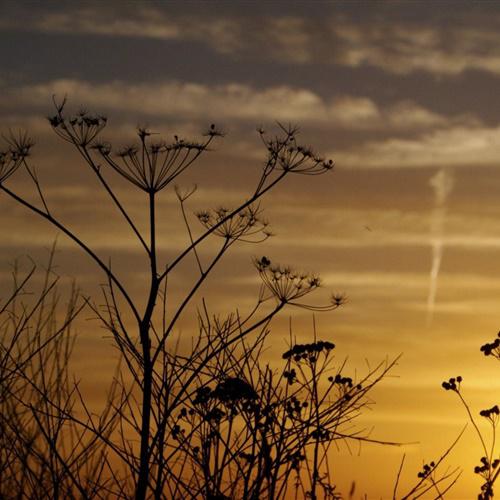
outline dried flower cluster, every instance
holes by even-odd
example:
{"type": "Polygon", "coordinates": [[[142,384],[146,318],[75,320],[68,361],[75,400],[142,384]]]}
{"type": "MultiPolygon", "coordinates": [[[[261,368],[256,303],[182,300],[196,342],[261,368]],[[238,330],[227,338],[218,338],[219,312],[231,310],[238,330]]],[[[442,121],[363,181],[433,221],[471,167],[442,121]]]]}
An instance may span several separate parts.
{"type": "Polygon", "coordinates": [[[5,139],[7,143],[5,149],[0,151],[0,183],[2,183],[10,177],[23,163],[30,154],[31,149],[35,143],[33,141],[26,132],[20,132],[16,137],[13,133],[9,137],[5,139]]]}
{"type": "Polygon", "coordinates": [[[272,265],[270,260],[265,256],[260,259],[255,259],[255,265],[265,286],[278,301],[284,303],[290,303],[303,297],[319,287],[321,283],[320,278],[314,275],[305,273],[297,273],[290,268],[278,265],[272,265]]]}
{"type": "Polygon", "coordinates": [[[474,473],[480,476],[484,481],[481,486],[481,490],[478,496],[478,500],[491,500],[494,496],[494,492],[493,487],[495,480],[499,473],[500,459],[494,459],[492,462],[488,457],[484,456],[480,458],[480,465],[474,467],[474,473]]]}
{"type": "Polygon", "coordinates": [[[498,332],[497,337],[490,343],[485,343],[485,344],[481,346],[480,351],[486,356],[492,356],[497,359],[500,360],[500,332],[498,332]]]}
{"type": "Polygon", "coordinates": [[[200,222],[209,230],[213,229],[213,233],[228,240],[236,240],[254,243],[260,243],[272,235],[268,228],[269,223],[260,216],[262,212],[258,206],[248,206],[242,210],[234,212],[226,208],[221,207],[217,209],[208,211],[200,211],[196,215],[200,222]]]}
{"type": "Polygon", "coordinates": [[[105,127],[107,123],[107,118],[101,115],[93,114],[82,108],[78,113],[67,118],[63,113],[65,102],[64,100],[61,105],[56,105],[56,114],[52,116],[48,117],[48,121],[57,135],[66,141],[79,147],[84,148],[92,144],[99,134],[105,127]]]}
{"type": "Polygon", "coordinates": [[[258,398],[256,391],[253,388],[248,382],[240,378],[234,377],[228,377],[218,384],[213,393],[213,396],[224,402],[231,402],[245,400],[254,400],[258,398]]]}
{"type": "Polygon", "coordinates": [[[298,128],[280,126],[284,134],[280,137],[268,137],[263,129],[258,130],[262,140],[266,147],[268,152],[268,160],[266,164],[265,171],[275,169],[299,174],[312,175],[316,175],[321,174],[332,169],[334,165],[333,161],[325,158],[317,154],[309,147],[300,146],[297,142],[298,128]]]}
{"type": "Polygon", "coordinates": [[[424,464],[424,465],[422,469],[417,475],[417,477],[423,479],[429,477],[436,465],[434,461],[432,461],[428,464],[424,464]]]}
{"type": "Polygon", "coordinates": [[[215,134],[203,143],[183,140],[176,136],[174,142],[169,143],[162,141],[151,141],[152,132],[141,127],[137,133],[140,143],[120,148],[113,156],[111,147],[109,143],[99,143],[94,146],[106,163],[118,173],[137,187],[149,193],[155,193],[163,189],[194,162],[202,152],[208,150],[208,145],[215,134]]]}
{"type": "MultiPolygon", "coordinates": [[[[481,465],[477,466],[474,467],[474,473],[478,474],[482,474],[489,470],[490,466],[490,465],[489,461],[487,457],[484,456],[480,458],[481,465]]],[[[500,460],[496,459],[493,464],[490,464],[494,466],[492,467],[495,468],[499,466],[500,460]]]]}
{"type": "Polygon", "coordinates": [[[345,296],[340,294],[332,294],[330,302],[324,305],[312,305],[297,301],[317,289],[321,286],[321,281],[319,277],[313,274],[307,273],[300,273],[287,266],[273,265],[268,257],[264,256],[259,259],[254,259],[254,264],[258,271],[263,283],[263,291],[267,291],[279,304],[288,304],[303,308],[312,311],[331,311],[343,305],[346,301],[345,296]]]}
{"type": "MultiPolygon", "coordinates": [[[[328,377],[328,381],[332,384],[337,384],[347,386],[348,388],[352,388],[353,386],[353,381],[351,377],[344,377],[339,374],[338,373],[335,377],[331,376],[328,377]]],[[[363,387],[359,383],[356,388],[359,390],[363,387]]]]}
{"type": "Polygon", "coordinates": [[[316,355],[322,352],[328,354],[331,350],[335,348],[335,344],[328,341],[318,341],[313,343],[307,344],[298,344],[294,345],[291,349],[282,354],[283,359],[293,358],[294,361],[298,362],[302,360],[306,360],[312,357],[316,360],[316,355]]]}
{"type": "Polygon", "coordinates": [[[461,376],[456,376],[458,377],[453,377],[449,379],[450,380],[442,382],[442,387],[446,390],[451,390],[457,392],[461,391],[460,390],[460,384],[463,380],[461,376]]]}
{"type": "Polygon", "coordinates": [[[494,420],[499,418],[500,412],[498,405],[494,405],[494,406],[488,409],[482,410],[480,412],[480,416],[482,416],[491,420],[494,420]]]}
{"type": "MultiPolygon", "coordinates": [[[[208,150],[209,145],[215,137],[224,135],[212,124],[204,135],[206,138],[203,142],[187,141],[174,135],[174,142],[151,141],[152,132],[142,127],[138,128],[137,135],[140,143],[119,148],[114,155],[112,146],[109,142],[98,141],[97,138],[107,124],[107,118],[101,115],[90,113],[83,109],[74,115],[66,118],[64,111],[67,100],[63,100],[61,104],[54,103],[56,108],[56,114],[48,118],[50,124],[58,136],[80,148],[87,161],[92,162],[88,149],[97,151],[101,159],[114,170],[137,187],[149,193],[154,193],[163,189],[198,158],[201,153],[208,150]]],[[[95,165],[91,166],[96,169],[95,165]]]]}
{"type": "MultiPolygon", "coordinates": [[[[500,420],[500,410],[498,404],[480,411],[478,414],[488,420],[491,427],[493,437],[491,445],[487,446],[486,441],[483,434],[478,426],[467,402],[462,395],[460,385],[462,381],[462,377],[458,376],[450,379],[442,383],[442,387],[446,390],[450,390],[456,392],[467,412],[468,416],[479,439],[484,454],[480,459],[481,465],[474,467],[474,473],[479,475],[483,480],[480,492],[478,496],[478,500],[491,500],[493,497],[493,490],[494,484],[500,472],[500,459],[494,457],[495,453],[496,439],[495,439],[497,427],[500,420]]],[[[482,346],[481,351],[485,351],[482,346]]]]}

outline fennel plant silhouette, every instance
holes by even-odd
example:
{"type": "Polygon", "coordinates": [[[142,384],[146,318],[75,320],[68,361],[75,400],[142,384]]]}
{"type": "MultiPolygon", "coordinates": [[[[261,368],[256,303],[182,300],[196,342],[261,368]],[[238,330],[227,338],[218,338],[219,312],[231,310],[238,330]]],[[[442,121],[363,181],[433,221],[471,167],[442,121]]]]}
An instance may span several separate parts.
{"type": "MultiPolygon", "coordinates": [[[[144,308],[94,246],[53,214],[30,159],[33,143],[27,134],[11,135],[0,157],[0,190],[44,220],[48,221],[79,247],[104,274],[108,285],[103,288],[104,308],[88,297],[84,301],[111,334],[121,360],[112,381],[104,410],[97,416],[90,411],[77,383],[71,383],[67,368],[71,343],[67,328],[39,335],[40,340],[33,344],[26,339],[27,352],[16,358],[3,347],[4,361],[12,362],[10,384],[2,385],[3,402],[17,402],[1,423],[9,432],[16,452],[2,461],[2,495],[15,497],[29,483],[32,498],[204,498],[208,499],[243,498],[284,498],[291,494],[314,499],[338,497],[327,458],[335,441],[372,441],[368,433],[353,426],[355,418],[370,401],[367,395],[397,361],[384,361],[357,380],[344,374],[345,362],[335,360],[333,342],[318,340],[314,329],[312,343],[297,345],[291,332],[289,349],[283,354],[283,371],[262,363],[261,355],[274,317],[287,306],[314,311],[331,311],[344,304],[344,297],[334,294],[328,303],[317,305],[306,300],[321,284],[319,277],[275,263],[265,256],[253,259],[262,283],[254,308],[243,314],[239,309],[222,317],[210,313],[204,300],[198,301],[198,328],[188,349],[181,347],[173,334],[207,279],[224,255],[237,242],[261,243],[271,235],[258,202],[289,175],[321,175],[332,171],[333,163],[299,144],[297,128],[279,125],[279,134],[271,136],[259,130],[267,157],[256,185],[237,207],[198,211],[199,230],[194,229],[186,207],[197,188],[183,190],[173,183],[223,135],[213,124],[198,142],[177,138],[172,142],[161,141],[146,128],[138,128],[136,144],[117,149],[99,138],[108,121],[105,117],[84,111],[66,115],[66,101],[55,102],[55,114],[48,119],[56,135],[71,144],[93,174],[139,243],[149,270],[149,290],[144,308]],[[165,188],[174,189],[190,243],[169,263],[162,262],[158,246],[158,198],[165,188]],[[116,173],[143,193],[149,226],[146,234],[141,231],[111,182],[116,173]],[[188,258],[192,257],[197,275],[175,310],[168,309],[171,277],[188,258]],[[33,202],[12,190],[6,181],[20,168],[26,169],[39,201],[33,202]],[[208,259],[201,256],[200,247],[210,236],[219,238],[219,249],[208,259]],[[26,370],[23,355],[39,361],[26,370]],[[44,376],[52,365],[56,368],[48,378],[44,376]],[[125,316],[133,317],[131,327],[125,316]]],[[[14,325],[5,338],[15,346],[18,328],[14,325]]]]}

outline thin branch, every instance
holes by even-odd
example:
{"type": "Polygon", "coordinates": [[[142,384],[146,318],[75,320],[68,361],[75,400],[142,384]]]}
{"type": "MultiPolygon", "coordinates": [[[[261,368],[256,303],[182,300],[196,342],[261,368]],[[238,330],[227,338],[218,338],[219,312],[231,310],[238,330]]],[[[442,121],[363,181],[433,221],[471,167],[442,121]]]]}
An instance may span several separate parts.
{"type": "Polygon", "coordinates": [[[0,188],[7,194],[21,204],[42,217],[51,223],[65,234],[87,253],[105,273],[116,285],[126,300],[132,312],[138,321],[140,320],[139,314],[132,300],[123,286],[113,273],[95,253],[95,252],[61,223],[48,213],[44,212],[19,196],[7,188],[4,184],[0,184],[0,188]]]}

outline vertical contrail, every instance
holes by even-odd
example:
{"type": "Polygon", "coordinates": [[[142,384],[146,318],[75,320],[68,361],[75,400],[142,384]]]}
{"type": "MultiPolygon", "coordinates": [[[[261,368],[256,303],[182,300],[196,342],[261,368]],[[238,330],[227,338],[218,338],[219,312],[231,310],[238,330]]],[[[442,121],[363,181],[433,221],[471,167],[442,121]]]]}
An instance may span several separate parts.
{"type": "Polygon", "coordinates": [[[431,226],[432,262],[430,273],[430,279],[427,306],[427,326],[431,325],[433,319],[437,290],[438,278],[442,260],[443,250],[443,233],[446,210],[445,203],[453,187],[453,177],[447,169],[443,168],[430,178],[429,183],[434,190],[435,200],[435,207],[432,216],[431,226]]]}

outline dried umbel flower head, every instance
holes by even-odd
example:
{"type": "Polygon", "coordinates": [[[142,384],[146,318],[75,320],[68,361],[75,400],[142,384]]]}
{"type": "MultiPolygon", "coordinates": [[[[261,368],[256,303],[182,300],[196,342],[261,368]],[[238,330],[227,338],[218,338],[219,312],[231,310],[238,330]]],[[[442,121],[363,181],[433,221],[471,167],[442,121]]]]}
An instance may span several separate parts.
{"type": "Polygon", "coordinates": [[[208,386],[202,386],[196,390],[196,395],[194,399],[193,400],[193,404],[196,405],[200,405],[207,404],[210,400],[212,397],[213,393],[212,389],[208,386]]]}
{"type": "Polygon", "coordinates": [[[436,465],[434,461],[433,461],[428,464],[424,464],[423,468],[417,475],[418,478],[424,479],[430,476],[433,470],[435,469],[436,465]]]}
{"type": "Polygon", "coordinates": [[[460,390],[460,385],[462,381],[463,380],[461,376],[456,376],[458,377],[453,377],[449,379],[450,380],[442,382],[442,387],[446,390],[451,390],[455,392],[459,392],[460,390]]]}
{"type": "Polygon", "coordinates": [[[324,428],[320,427],[311,432],[310,437],[312,439],[315,441],[329,441],[331,438],[331,434],[329,430],[324,428]]]}
{"type": "Polygon", "coordinates": [[[481,346],[480,351],[486,356],[492,356],[500,360],[500,332],[499,332],[494,340],[481,346]]]}
{"type": "Polygon", "coordinates": [[[293,395],[285,401],[285,410],[288,417],[292,418],[299,417],[304,408],[303,403],[295,396],[293,395]]]}
{"type": "Polygon", "coordinates": [[[254,263],[258,271],[263,282],[263,286],[276,300],[282,304],[289,304],[313,311],[331,311],[343,305],[346,301],[345,297],[340,294],[332,294],[330,302],[324,305],[311,305],[296,301],[313,291],[321,286],[321,281],[319,277],[313,274],[307,273],[299,273],[288,267],[277,265],[273,265],[268,257],[264,256],[259,259],[254,259],[254,263]]]}
{"type": "Polygon", "coordinates": [[[289,303],[302,297],[319,287],[321,283],[320,278],[312,274],[302,273],[297,273],[290,268],[278,265],[273,265],[269,259],[265,256],[260,259],[255,259],[254,263],[259,273],[264,285],[272,294],[277,300],[283,303],[289,303]]]}
{"type": "Polygon", "coordinates": [[[11,132],[9,136],[4,138],[7,144],[5,149],[0,151],[0,183],[3,183],[8,178],[22,165],[24,161],[29,155],[34,143],[25,131],[20,131],[17,135],[11,132]]]}
{"type": "Polygon", "coordinates": [[[490,462],[490,460],[486,455],[480,458],[480,465],[474,467],[474,473],[480,476],[485,481],[481,486],[481,491],[477,498],[480,500],[489,500],[493,499],[494,495],[493,487],[496,479],[499,473],[500,459],[495,459],[490,462]]]}
{"type": "Polygon", "coordinates": [[[218,129],[216,125],[212,123],[209,128],[203,135],[206,137],[214,138],[215,137],[224,137],[225,133],[220,129],[218,129]]]}
{"type": "Polygon", "coordinates": [[[298,128],[290,126],[286,127],[278,123],[283,135],[269,138],[263,129],[258,130],[262,140],[268,152],[268,159],[265,167],[265,171],[275,169],[293,173],[308,175],[317,175],[333,169],[334,165],[333,160],[325,158],[315,153],[311,148],[300,145],[297,141],[298,128]]]}
{"type": "MultiPolygon", "coordinates": [[[[297,374],[296,370],[293,368],[289,370],[285,370],[282,375],[289,385],[291,385],[295,383],[297,379],[297,374]]],[[[283,358],[287,359],[287,353],[285,353],[284,355],[283,353],[283,358]]]]}
{"type": "MultiPolygon", "coordinates": [[[[345,387],[345,388],[350,389],[354,387],[353,379],[350,377],[346,377],[342,376],[339,372],[334,376],[330,376],[329,375],[328,380],[332,385],[334,384],[345,387]]],[[[359,383],[355,388],[361,391],[362,387],[359,383]]]]}
{"type": "Polygon", "coordinates": [[[485,473],[489,472],[491,466],[494,468],[498,467],[498,466],[500,462],[498,459],[496,460],[491,464],[486,456],[484,456],[480,458],[481,465],[477,466],[474,467],[474,472],[481,475],[485,473]]]}
{"type": "Polygon", "coordinates": [[[174,142],[158,141],[152,141],[151,136],[156,135],[144,127],[139,127],[137,131],[139,143],[123,147],[112,154],[113,149],[110,143],[96,140],[98,136],[107,123],[107,117],[90,113],[83,109],[74,115],[66,117],[64,113],[66,98],[60,104],[53,100],[57,113],[47,118],[53,129],[60,137],[84,150],[88,148],[95,150],[106,163],[127,180],[146,192],[153,193],[160,191],[183,171],[190,166],[193,162],[202,152],[207,150],[209,144],[214,138],[224,136],[213,124],[203,136],[207,138],[202,142],[187,141],[174,135],[174,142]]]}
{"type": "Polygon", "coordinates": [[[139,128],[137,133],[140,143],[120,148],[113,156],[111,145],[103,142],[94,145],[94,149],[98,151],[104,161],[123,177],[136,186],[149,193],[155,193],[163,189],[194,162],[208,147],[213,138],[222,135],[214,129],[211,133],[205,134],[208,138],[203,142],[186,141],[174,135],[174,142],[156,141],[151,141],[152,132],[145,128],[139,128]]]}
{"type": "Polygon", "coordinates": [[[84,148],[92,144],[95,139],[107,124],[107,118],[101,115],[94,114],[90,113],[84,109],[82,109],[72,116],[66,117],[64,111],[66,100],[64,99],[60,105],[54,102],[56,109],[56,114],[47,118],[49,122],[56,134],[66,141],[76,145],[76,146],[84,148]]]}
{"type": "Polygon", "coordinates": [[[248,382],[238,377],[228,377],[217,385],[213,395],[223,402],[234,402],[242,400],[254,400],[258,397],[256,392],[248,382]]]}
{"type": "Polygon", "coordinates": [[[480,412],[480,416],[484,417],[490,420],[494,423],[499,420],[500,416],[500,410],[498,406],[499,405],[494,405],[494,406],[488,409],[482,410],[480,412]]]}
{"type": "Polygon", "coordinates": [[[260,216],[262,212],[258,205],[251,205],[236,213],[226,208],[221,207],[217,209],[208,211],[199,211],[196,215],[201,223],[209,230],[213,228],[213,233],[228,240],[237,240],[252,243],[260,243],[273,235],[268,229],[269,222],[260,216]]]}
{"type": "Polygon", "coordinates": [[[282,355],[283,359],[287,359],[291,358],[297,361],[308,359],[309,357],[314,356],[317,360],[317,355],[321,353],[327,355],[335,348],[335,344],[328,341],[315,341],[317,342],[306,344],[297,344],[287,351],[282,355]]]}

